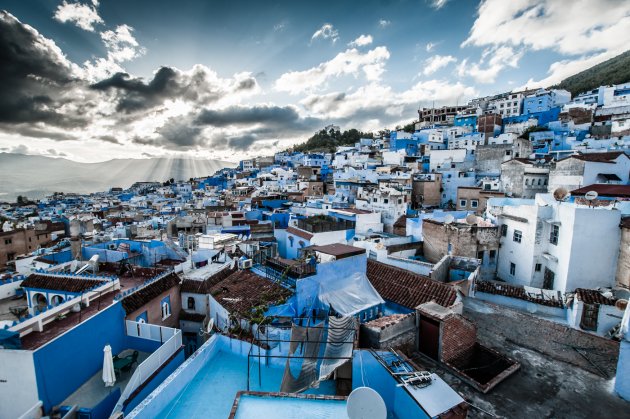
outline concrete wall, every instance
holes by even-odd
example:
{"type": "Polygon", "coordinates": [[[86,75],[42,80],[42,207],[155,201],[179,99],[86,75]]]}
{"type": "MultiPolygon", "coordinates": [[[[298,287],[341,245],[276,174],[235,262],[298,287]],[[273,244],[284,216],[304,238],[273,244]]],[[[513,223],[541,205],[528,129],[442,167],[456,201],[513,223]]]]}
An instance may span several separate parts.
{"type": "Polygon", "coordinates": [[[629,402],[630,402],[630,374],[627,373],[630,371],[630,341],[623,339],[620,344],[620,349],[615,382],[615,392],[621,397],[629,402]]]}
{"type": "Polygon", "coordinates": [[[182,307],[181,305],[180,286],[178,285],[162,293],[157,297],[153,299],[135,311],[127,315],[125,319],[129,320],[136,321],[136,318],[146,311],[147,313],[147,323],[174,328],[179,328],[179,314],[182,307]],[[170,296],[171,314],[166,319],[162,319],[162,311],[161,302],[166,296],[170,296]]]}
{"type": "Polygon", "coordinates": [[[36,377],[32,351],[4,349],[0,351],[0,419],[13,419],[18,417],[36,404],[39,399],[38,394],[36,377]]]}
{"type": "Polygon", "coordinates": [[[630,288],[630,224],[627,226],[622,226],[620,234],[620,243],[616,277],[616,286],[628,289],[630,288]]]}

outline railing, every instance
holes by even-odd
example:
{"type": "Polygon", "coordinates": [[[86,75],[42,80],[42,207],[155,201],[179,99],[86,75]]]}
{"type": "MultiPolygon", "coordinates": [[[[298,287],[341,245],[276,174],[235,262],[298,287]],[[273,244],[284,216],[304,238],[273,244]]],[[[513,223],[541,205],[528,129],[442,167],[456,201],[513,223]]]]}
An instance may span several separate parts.
{"type": "Polygon", "coordinates": [[[146,323],[142,323],[128,320],[126,322],[126,333],[128,336],[141,338],[156,341],[163,342],[167,341],[176,334],[179,330],[174,328],[166,327],[146,323]]]}
{"type": "Polygon", "coordinates": [[[129,336],[144,338],[163,342],[162,337],[170,336],[163,344],[137,367],[124,390],[114,409],[113,414],[123,411],[125,403],[136,389],[144,383],[175,353],[182,347],[182,334],[181,330],[153,325],[139,323],[131,321],[126,321],[127,332],[129,336]]]}
{"type": "Polygon", "coordinates": [[[42,401],[38,401],[36,404],[20,416],[19,415],[19,419],[37,419],[43,417],[42,407],[43,405],[42,401]]]}

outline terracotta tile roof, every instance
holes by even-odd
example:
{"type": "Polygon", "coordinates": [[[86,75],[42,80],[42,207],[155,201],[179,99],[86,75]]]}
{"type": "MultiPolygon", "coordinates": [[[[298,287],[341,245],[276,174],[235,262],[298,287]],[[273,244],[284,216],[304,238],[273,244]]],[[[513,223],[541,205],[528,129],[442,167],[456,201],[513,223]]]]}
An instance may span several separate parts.
{"type": "Polygon", "coordinates": [[[566,158],[574,158],[579,160],[592,162],[613,163],[615,159],[621,155],[626,154],[622,151],[616,151],[614,152],[603,152],[578,154],[569,156],[566,158]]]}
{"type": "Polygon", "coordinates": [[[287,229],[287,233],[309,240],[310,240],[313,236],[314,235],[307,232],[300,229],[298,229],[294,227],[288,227],[287,229]]]}
{"type": "Polygon", "coordinates": [[[211,295],[231,314],[238,314],[244,317],[248,317],[254,307],[265,305],[274,305],[285,301],[293,293],[279,285],[248,270],[240,270],[235,272],[222,281],[213,286],[210,290],[211,295]]]}
{"type": "Polygon", "coordinates": [[[86,279],[78,277],[60,277],[37,274],[32,274],[20,284],[22,288],[34,288],[58,291],[64,291],[72,293],[81,293],[104,284],[108,281],[102,280],[86,279]]]}
{"type": "Polygon", "coordinates": [[[563,302],[558,300],[546,299],[530,295],[526,292],[524,287],[520,286],[512,285],[505,283],[489,281],[484,281],[478,280],[475,284],[475,288],[476,292],[482,292],[490,294],[498,295],[530,301],[542,305],[554,307],[564,307],[563,302]]]}
{"type": "Polygon", "coordinates": [[[122,299],[122,304],[123,308],[127,314],[132,313],[163,293],[168,290],[180,284],[180,279],[175,273],[171,273],[142,288],[130,294],[122,299]]]}
{"type": "Polygon", "coordinates": [[[188,312],[184,310],[180,310],[179,320],[184,321],[199,322],[203,322],[205,318],[205,315],[200,313],[188,312]]]}
{"type": "Polygon", "coordinates": [[[602,293],[597,290],[579,288],[575,290],[578,299],[587,304],[615,305],[617,299],[605,297],[602,293]]]}
{"type": "Polygon", "coordinates": [[[199,294],[208,294],[211,287],[220,282],[229,276],[237,270],[236,266],[233,268],[231,268],[229,266],[214,274],[203,281],[199,280],[187,279],[183,281],[181,287],[180,291],[185,292],[199,294]]]}
{"type": "Polygon", "coordinates": [[[457,295],[455,289],[450,286],[430,279],[430,278],[420,275],[395,267],[371,260],[367,261],[367,275],[369,280],[383,298],[409,308],[414,308],[421,304],[432,301],[444,307],[450,307],[455,303],[457,295]]]}
{"type": "Polygon", "coordinates": [[[594,191],[598,193],[598,196],[607,197],[623,197],[625,198],[630,197],[630,185],[604,184],[593,184],[588,186],[587,186],[571,191],[571,195],[583,195],[590,191],[594,191]]]}

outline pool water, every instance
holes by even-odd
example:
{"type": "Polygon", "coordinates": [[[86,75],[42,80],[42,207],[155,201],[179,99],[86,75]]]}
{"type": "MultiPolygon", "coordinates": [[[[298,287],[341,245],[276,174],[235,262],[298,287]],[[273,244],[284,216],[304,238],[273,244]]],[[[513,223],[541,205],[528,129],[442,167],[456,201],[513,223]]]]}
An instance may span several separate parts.
{"type": "MultiPolygon", "coordinates": [[[[247,357],[222,350],[219,350],[204,364],[197,374],[193,377],[161,412],[157,417],[164,418],[219,418],[224,419],[229,416],[237,392],[247,390],[247,357]]],[[[259,386],[258,363],[252,360],[250,362],[250,391],[278,392],[280,388],[284,369],[278,366],[261,366],[261,384],[259,386]]],[[[321,383],[318,389],[311,389],[305,393],[335,395],[335,382],[330,380],[321,383]]]]}
{"type": "Polygon", "coordinates": [[[240,399],[236,413],[235,419],[257,419],[272,418],[295,419],[348,419],[346,408],[347,404],[345,400],[315,400],[287,397],[264,397],[247,395],[243,395],[240,399]]]}

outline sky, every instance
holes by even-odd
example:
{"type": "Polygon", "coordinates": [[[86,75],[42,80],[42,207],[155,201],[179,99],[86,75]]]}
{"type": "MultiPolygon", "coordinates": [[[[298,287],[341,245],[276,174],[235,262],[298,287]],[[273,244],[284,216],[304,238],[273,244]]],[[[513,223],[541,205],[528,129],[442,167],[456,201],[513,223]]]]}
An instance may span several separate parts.
{"type": "Polygon", "coordinates": [[[392,128],[415,120],[419,107],[466,103],[470,98],[526,88],[544,87],[624,52],[630,40],[630,0],[397,0],[329,1],[91,0],[0,0],[0,152],[43,155],[87,162],[124,158],[175,157],[209,158],[230,161],[274,153],[301,142],[329,124],[369,131],[392,128]]]}

